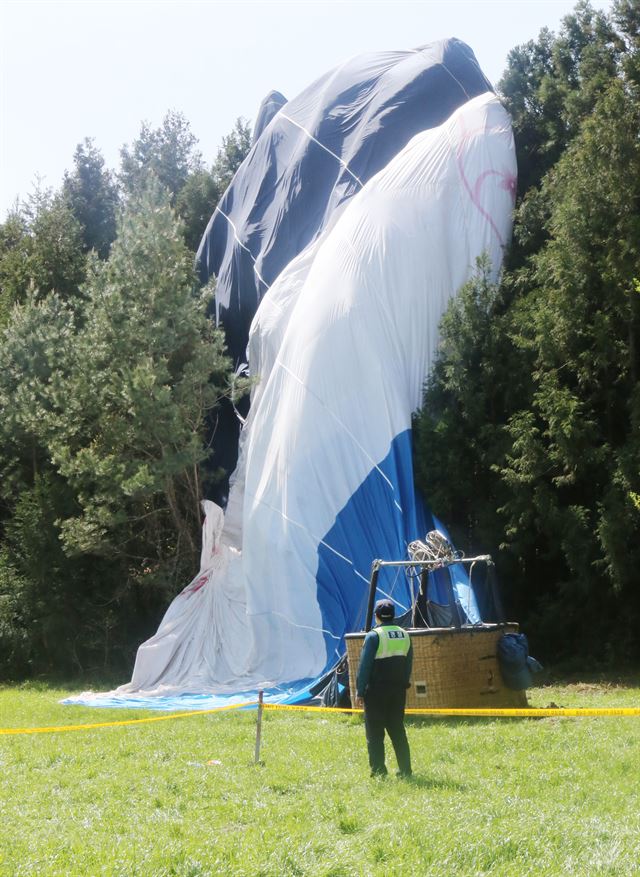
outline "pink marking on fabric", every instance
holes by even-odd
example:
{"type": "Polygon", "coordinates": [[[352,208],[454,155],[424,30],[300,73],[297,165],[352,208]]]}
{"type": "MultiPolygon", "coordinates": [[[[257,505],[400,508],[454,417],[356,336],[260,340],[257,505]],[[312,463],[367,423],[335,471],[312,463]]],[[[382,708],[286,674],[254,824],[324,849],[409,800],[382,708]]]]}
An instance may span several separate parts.
{"type": "Polygon", "coordinates": [[[512,199],[513,205],[515,206],[516,197],[517,189],[517,179],[515,175],[506,173],[502,175],[503,179],[500,185],[504,189],[510,192],[512,199]]]}
{"type": "Polygon", "coordinates": [[[505,242],[493,218],[480,203],[480,191],[485,180],[490,176],[498,176],[501,180],[498,185],[504,190],[510,192],[513,204],[515,207],[516,183],[516,178],[511,174],[491,169],[483,172],[478,177],[472,189],[465,172],[462,159],[462,146],[469,141],[472,132],[462,131],[462,137],[455,155],[462,181],[473,204],[488,222],[503,247],[505,242]]]}
{"type": "Polygon", "coordinates": [[[191,585],[186,588],[182,593],[185,596],[189,596],[195,593],[201,589],[205,586],[208,580],[208,575],[202,575],[191,585]]]}

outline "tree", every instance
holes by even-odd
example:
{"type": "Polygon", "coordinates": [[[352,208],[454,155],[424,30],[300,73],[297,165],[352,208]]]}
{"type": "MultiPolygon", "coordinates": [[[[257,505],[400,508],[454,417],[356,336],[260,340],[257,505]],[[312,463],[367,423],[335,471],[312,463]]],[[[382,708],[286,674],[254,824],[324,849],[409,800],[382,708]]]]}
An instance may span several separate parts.
{"type": "Polygon", "coordinates": [[[49,444],[55,433],[55,409],[64,405],[63,388],[69,377],[77,311],[53,292],[40,300],[32,293],[22,305],[15,305],[0,344],[0,407],[4,413],[0,423],[0,483],[2,546],[0,553],[0,653],[4,661],[4,673],[23,675],[31,671],[77,671],[82,659],[91,654],[99,640],[93,629],[97,618],[102,623],[102,602],[109,599],[111,570],[104,564],[88,558],[69,560],[62,547],[59,521],[75,512],[76,500],[72,490],[51,463],[49,444]]]}
{"type": "Polygon", "coordinates": [[[232,130],[229,135],[223,137],[221,146],[217,154],[213,167],[214,178],[221,194],[227,189],[234,175],[246,157],[251,147],[252,137],[250,125],[245,119],[239,117],[236,121],[232,130]]]}
{"type": "Polygon", "coordinates": [[[637,290],[640,230],[640,144],[640,93],[637,85],[638,3],[622,1],[609,19],[582,2],[564,22],[559,38],[544,31],[538,41],[513,51],[501,86],[514,117],[522,196],[515,215],[514,243],[499,286],[485,295],[480,278],[462,292],[442,322],[443,344],[416,426],[416,469],[425,493],[468,546],[478,536],[496,558],[512,609],[527,628],[536,651],[554,658],[597,654],[600,661],[638,658],[636,630],[640,615],[640,594],[636,584],[640,537],[640,424],[638,339],[640,300],[637,290]]]}
{"type": "Polygon", "coordinates": [[[15,302],[23,300],[32,280],[30,265],[33,241],[29,234],[26,221],[19,209],[14,209],[0,227],[0,328],[7,322],[11,309],[15,302]]]}
{"type": "Polygon", "coordinates": [[[102,259],[107,257],[116,232],[116,214],[118,206],[118,198],[117,187],[110,172],[105,169],[103,157],[90,138],[86,138],[76,149],[74,156],[74,172],[65,174],[62,193],[67,204],[82,227],[85,252],[94,249],[102,259]]]}
{"type": "Polygon", "coordinates": [[[53,290],[63,298],[71,300],[77,296],[86,274],[86,261],[83,248],[82,228],[62,196],[55,195],[45,205],[38,209],[30,225],[30,233],[33,240],[30,264],[30,284],[42,297],[53,290]]]}
{"type": "Polygon", "coordinates": [[[624,53],[622,57],[622,65],[625,78],[629,86],[636,89],[640,89],[640,5],[637,0],[615,0],[612,9],[612,17],[624,45],[624,53]]]}
{"type": "Polygon", "coordinates": [[[536,185],[559,158],[568,144],[578,132],[582,121],[592,110],[598,98],[617,75],[624,44],[605,13],[594,10],[587,0],[582,0],[576,6],[574,12],[563,19],[560,34],[556,37],[546,28],[541,31],[537,42],[531,41],[515,48],[508,55],[507,68],[498,85],[498,91],[512,117],[518,156],[519,175],[518,190],[520,195],[536,185]]]}
{"type": "Polygon", "coordinates": [[[196,170],[190,174],[176,201],[176,211],[184,223],[185,242],[192,251],[196,252],[213,211],[221,196],[222,192],[212,172],[205,170],[196,170]]]}
{"type": "Polygon", "coordinates": [[[241,118],[237,119],[233,129],[223,140],[211,170],[205,167],[200,153],[195,149],[197,141],[183,115],[176,112],[168,112],[161,127],[153,130],[144,122],[139,137],[130,147],[126,146],[121,149],[121,167],[119,178],[125,198],[138,194],[148,185],[150,177],[155,178],[168,191],[171,204],[183,221],[185,241],[192,251],[196,251],[209,220],[217,204],[252,145],[249,124],[241,118]]]}
{"type": "Polygon", "coordinates": [[[152,130],[145,121],[142,125],[140,134],[131,147],[123,146],[121,150],[121,165],[119,180],[126,197],[136,196],[146,185],[151,172],[168,192],[173,206],[179,193],[185,185],[190,174],[202,170],[202,161],[200,153],[194,150],[198,139],[191,132],[189,124],[182,113],[170,110],[166,115],[161,126],[152,130]]]}
{"type": "Polygon", "coordinates": [[[499,505],[499,480],[492,467],[502,459],[508,444],[504,430],[505,416],[513,407],[514,369],[517,354],[505,330],[504,288],[491,281],[491,267],[484,256],[478,261],[474,277],[464,285],[445,313],[441,323],[441,339],[436,361],[426,386],[423,407],[414,424],[414,438],[417,484],[438,515],[450,524],[457,541],[469,550],[487,550],[488,542],[494,541],[495,549],[496,510],[499,505]]]}
{"type": "Polygon", "coordinates": [[[24,302],[30,293],[42,297],[55,290],[61,297],[71,300],[77,297],[85,276],[86,264],[82,241],[82,229],[64,198],[47,190],[36,189],[25,203],[18,205],[9,215],[5,223],[0,226],[0,327],[7,320],[13,304],[24,302]]]}
{"type": "Polygon", "coordinates": [[[235,173],[246,157],[251,147],[251,134],[249,125],[243,118],[238,118],[231,133],[223,138],[222,145],[219,149],[211,171],[201,168],[192,171],[179,194],[176,201],[176,211],[185,224],[185,239],[188,245],[193,251],[197,250],[207,225],[218,202],[228,187],[235,173]]]}
{"type": "MultiPolygon", "coordinates": [[[[635,586],[640,529],[632,494],[640,488],[640,473],[632,462],[640,457],[638,392],[640,311],[634,277],[638,268],[640,229],[640,149],[637,133],[640,128],[640,102],[619,82],[614,82],[544,185],[541,191],[553,206],[547,227],[549,241],[531,260],[528,276],[531,300],[527,323],[520,326],[535,353],[531,406],[512,415],[508,426],[513,445],[502,473],[512,495],[505,505],[507,544],[516,536],[519,552],[534,558],[541,542],[547,546],[546,576],[549,605],[558,616],[560,610],[583,602],[579,632],[584,624],[640,617],[640,600],[635,586]],[[522,541],[523,521],[527,521],[528,545],[522,541]],[[555,569],[556,583],[549,577],[550,566],[555,569]]],[[[621,652],[631,647],[629,642],[620,642],[621,652]]]]}
{"type": "MultiPolygon", "coordinates": [[[[228,362],[223,353],[222,337],[206,317],[208,295],[195,296],[192,258],[180,236],[181,231],[159,187],[148,189],[131,203],[121,223],[116,243],[106,266],[95,265],[87,284],[87,303],[82,331],[78,334],[70,390],[73,407],[73,428],[66,428],[69,410],[58,424],[57,441],[51,446],[52,458],[77,492],[81,513],[63,524],[63,537],[70,550],[110,552],[123,546],[122,524],[128,532],[146,532],[151,543],[157,537],[159,520],[169,524],[185,551],[195,552],[200,521],[198,503],[201,495],[198,466],[208,455],[202,440],[206,415],[225,391],[228,362]],[[130,531],[127,508],[138,522],[130,531]]],[[[154,545],[158,561],[165,557],[166,549],[162,539],[154,545]]]]}
{"type": "Polygon", "coordinates": [[[133,644],[131,618],[136,619],[136,641],[156,623],[159,608],[198,564],[201,485],[200,464],[206,460],[205,421],[220,396],[227,392],[229,363],[224,353],[222,336],[206,316],[209,293],[196,293],[192,256],[161,187],[157,183],[129,201],[107,262],[93,258],[80,307],[73,307],[54,292],[42,299],[32,296],[14,310],[0,345],[0,406],[9,413],[0,424],[0,483],[5,507],[9,512],[4,522],[5,544],[11,546],[11,563],[5,562],[0,578],[9,592],[0,597],[14,614],[14,634],[22,622],[15,617],[16,593],[29,593],[24,610],[33,629],[29,659],[35,667],[84,662],[133,644]],[[67,627],[83,612],[82,633],[71,636],[67,627]],[[61,643],[67,657],[54,653],[51,643],[61,643]]]}

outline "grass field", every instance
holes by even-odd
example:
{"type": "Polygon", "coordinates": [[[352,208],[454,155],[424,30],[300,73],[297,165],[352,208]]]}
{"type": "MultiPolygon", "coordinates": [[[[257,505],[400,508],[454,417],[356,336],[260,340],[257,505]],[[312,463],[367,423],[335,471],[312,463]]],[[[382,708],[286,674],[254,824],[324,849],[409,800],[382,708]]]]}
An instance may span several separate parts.
{"type": "MultiPolygon", "coordinates": [[[[412,781],[369,779],[362,719],[335,714],[270,712],[264,715],[262,765],[254,767],[255,714],[232,712],[139,725],[74,732],[0,737],[0,875],[128,875],[198,877],[205,875],[334,875],[625,875],[640,875],[640,717],[457,720],[433,719],[412,720],[408,729],[416,775],[412,781]]],[[[56,702],[70,692],[35,685],[0,688],[0,728],[46,726],[139,718],[148,713],[61,706],[56,702]]],[[[533,706],[640,706],[640,686],[598,683],[536,688],[528,696],[533,706]]]]}

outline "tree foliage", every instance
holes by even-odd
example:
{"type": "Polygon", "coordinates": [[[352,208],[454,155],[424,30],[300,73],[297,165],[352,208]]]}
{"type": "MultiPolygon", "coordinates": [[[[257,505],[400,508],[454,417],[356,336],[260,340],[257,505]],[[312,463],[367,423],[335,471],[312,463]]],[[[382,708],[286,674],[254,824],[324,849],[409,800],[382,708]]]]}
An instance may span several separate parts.
{"type": "Polygon", "coordinates": [[[117,186],[111,173],[105,168],[103,157],[90,138],[86,138],[76,149],[74,156],[74,171],[65,175],[62,192],[66,202],[81,226],[85,252],[95,250],[102,259],[106,258],[116,234],[116,218],[119,200],[117,186]]]}
{"type": "Polygon", "coordinates": [[[499,560],[512,609],[525,624],[539,650],[557,658],[594,652],[600,660],[639,657],[635,630],[640,619],[637,571],[640,560],[640,430],[639,350],[640,304],[637,279],[640,272],[640,99],[635,79],[640,9],[636,3],[617,3],[610,18],[582,2],[564,22],[558,38],[543,30],[538,42],[514,50],[501,85],[514,116],[525,193],[517,208],[514,247],[499,285],[489,289],[482,273],[463,290],[442,323],[443,344],[417,424],[417,469],[423,490],[474,544],[480,537],[499,560]]]}
{"type": "Polygon", "coordinates": [[[197,140],[190,129],[190,125],[182,113],[170,111],[166,115],[160,127],[153,130],[146,122],[142,123],[140,134],[131,146],[122,146],[121,153],[120,183],[126,196],[134,196],[145,187],[150,171],[168,192],[173,203],[192,172],[200,170],[202,166],[201,154],[195,150],[197,140]]]}
{"type": "Polygon", "coordinates": [[[238,118],[230,134],[224,137],[211,169],[205,166],[200,152],[196,150],[197,139],[191,131],[189,123],[181,113],[170,111],[159,128],[151,129],[147,123],[143,123],[140,134],[131,146],[124,146],[121,151],[121,167],[119,178],[125,199],[141,192],[149,183],[150,178],[157,180],[169,194],[171,204],[182,219],[185,239],[191,250],[197,251],[203,233],[217,203],[250,149],[251,137],[249,125],[245,120],[238,118]]]}
{"type": "Polygon", "coordinates": [[[223,137],[221,146],[218,151],[213,167],[213,174],[219,191],[222,195],[230,184],[235,174],[250,150],[252,137],[250,125],[245,119],[239,117],[236,121],[232,130],[229,135],[223,137]]]}
{"type": "Polygon", "coordinates": [[[624,46],[623,40],[604,12],[594,9],[587,0],[580,0],[572,14],[565,17],[559,36],[555,36],[546,28],[542,30],[537,41],[531,41],[509,52],[506,71],[498,85],[498,89],[512,117],[518,155],[519,177],[519,195],[538,184],[542,177],[555,163],[573,137],[578,133],[582,121],[592,110],[597,100],[616,74],[624,46]]]}
{"type": "Polygon", "coordinates": [[[145,615],[140,607],[158,606],[197,566],[202,488],[199,467],[208,457],[204,421],[227,387],[228,362],[224,354],[222,337],[206,316],[208,294],[195,292],[192,255],[182,239],[182,230],[159,186],[150,186],[129,201],[107,261],[92,260],[80,305],[73,306],[54,291],[42,298],[32,296],[13,310],[0,347],[0,407],[7,413],[0,425],[2,499],[10,514],[5,520],[5,544],[9,549],[0,571],[4,625],[14,631],[0,649],[16,657],[28,623],[28,662],[37,668],[78,664],[126,643],[132,625],[119,629],[123,613],[135,604],[138,634],[145,615]]]}
{"type": "Polygon", "coordinates": [[[207,170],[187,121],[179,112],[169,112],[157,130],[144,123],[138,140],[122,149],[120,174],[112,175],[92,140],[86,138],[76,149],[72,166],[58,194],[37,186],[0,227],[0,500],[0,675],[130,667],[133,647],[152,632],[168,600],[197,568],[200,532],[200,502],[214,476],[209,465],[211,415],[220,397],[228,392],[231,378],[222,336],[207,317],[212,291],[197,289],[193,256],[216,204],[249,148],[248,126],[240,119],[207,170]]]}
{"type": "Polygon", "coordinates": [[[6,320],[13,304],[23,302],[29,294],[42,298],[54,290],[61,297],[68,300],[77,296],[79,288],[85,278],[86,262],[82,240],[82,228],[63,196],[36,189],[25,203],[16,207],[0,227],[0,325],[6,320]]]}

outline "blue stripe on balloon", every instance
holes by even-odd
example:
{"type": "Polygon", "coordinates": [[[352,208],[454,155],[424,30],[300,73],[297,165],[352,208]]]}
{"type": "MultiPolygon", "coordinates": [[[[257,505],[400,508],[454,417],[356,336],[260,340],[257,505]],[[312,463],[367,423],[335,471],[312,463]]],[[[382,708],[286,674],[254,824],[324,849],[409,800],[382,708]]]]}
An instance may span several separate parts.
{"type": "MultiPolygon", "coordinates": [[[[344,633],[364,629],[371,564],[374,559],[398,560],[407,558],[407,544],[435,528],[443,530],[442,524],[434,518],[416,492],[413,476],[411,429],[395,436],[385,459],[371,471],[338,514],[333,525],[318,547],[317,596],[322,615],[323,629],[341,637],[339,641],[325,632],[328,670],[345,651],[344,633]]],[[[462,567],[455,567],[451,576],[454,591],[468,611],[470,622],[479,620],[474,596],[469,594],[466,575],[462,567]]],[[[393,586],[392,597],[399,606],[410,607],[412,598],[411,585],[402,571],[387,583],[393,586]]],[[[437,602],[448,603],[448,583],[445,574],[431,577],[429,597],[437,602]]],[[[388,592],[384,582],[379,580],[379,587],[388,592]]]]}

